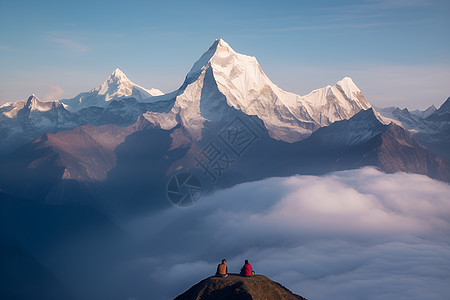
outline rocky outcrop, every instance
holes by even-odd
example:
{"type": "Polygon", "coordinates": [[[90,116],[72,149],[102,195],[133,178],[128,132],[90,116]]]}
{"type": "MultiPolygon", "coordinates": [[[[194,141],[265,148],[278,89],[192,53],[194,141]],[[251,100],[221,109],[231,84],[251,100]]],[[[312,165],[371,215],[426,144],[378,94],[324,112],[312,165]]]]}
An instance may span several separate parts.
{"type": "Polygon", "coordinates": [[[182,294],[175,298],[175,300],[219,300],[224,299],[247,300],[264,300],[268,299],[275,300],[299,300],[306,299],[298,295],[294,294],[286,288],[280,284],[271,280],[263,275],[257,275],[250,277],[243,277],[237,274],[230,274],[227,278],[214,277],[210,277],[201,281],[182,294]]]}

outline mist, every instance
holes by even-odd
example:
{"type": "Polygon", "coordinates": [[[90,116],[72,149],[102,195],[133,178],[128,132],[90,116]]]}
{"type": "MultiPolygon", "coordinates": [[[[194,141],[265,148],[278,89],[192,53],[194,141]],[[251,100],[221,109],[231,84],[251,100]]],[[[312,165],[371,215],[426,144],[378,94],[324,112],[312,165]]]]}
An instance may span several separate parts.
{"type": "MultiPolygon", "coordinates": [[[[212,275],[221,259],[226,258],[231,272],[238,272],[245,259],[249,259],[258,274],[263,274],[309,299],[445,299],[450,293],[447,283],[450,277],[450,247],[448,238],[450,231],[450,186],[425,176],[401,173],[385,174],[373,168],[365,169],[337,172],[324,176],[296,176],[285,178],[271,178],[261,181],[246,183],[202,197],[197,205],[187,209],[173,208],[158,215],[140,219],[128,224],[126,228],[143,246],[142,256],[126,263],[129,270],[144,281],[151,292],[152,299],[171,299],[205,277],[212,275]]],[[[136,291],[130,298],[143,300],[145,295],[136,291]]]]}
{"type": "MultiPolygon", "coordinates": [[[[304,297],[317,300],[334,299],[420,299],[445,300],[450,293],[450,185],[425,176],[405,173],[385,174],[372,167],[362,169],[336,172],[321,176],[297,176],[269,179],[245,183],[202,196],[196,204],[188,208],[173,207],[129,220],[108,218],[87,209],[29,204],[22,204],[15,208],[17,201],[11,201],[1,219],[4,232],[14,232],[16,242],[24,253],[33,257],[42,267],[37,266],[31,271],[41,275],[43,266],[57,279],[48,281],[50,287],[57,281],[74,297],[65,299],[96,300],[106,299],[114,300],[172,299],[203,279],[214,274],[218,263],[225,257],[230,272],[238,272],[247,258],[257,274],[265,275],[304,297]]],[[[62,299],[41,296],[34,299],[62,299]]]]}

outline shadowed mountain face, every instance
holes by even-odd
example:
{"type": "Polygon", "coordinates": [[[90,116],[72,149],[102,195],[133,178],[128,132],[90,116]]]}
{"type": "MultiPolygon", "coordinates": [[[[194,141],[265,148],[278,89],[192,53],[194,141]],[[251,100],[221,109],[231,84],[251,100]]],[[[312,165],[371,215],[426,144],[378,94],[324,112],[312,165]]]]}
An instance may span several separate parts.
{"type": "Polygon", "coordinates": [[[415,142],[410,133],[396,124],[383,125],[373,113],[373,109],[360,112],[349,120],[340,121],[319,129],[306,139],[295,143],[289,143],[274,139],[258,121],[236,110],[228,112],[231,119],[205,122],[201,141],[193,140],[183,125],[167,130],[156,128],[143,117],[129,127],[120,127],[115,125],[85,126],[43,137],[28,145],[13,155],[0,162],[0,188],[13,194],[47,203],[81,203],[103,208],[121,214],[162,209],[169,205],[166,194],[167,185],[173,174],[187,172],[198,177],[205,192],[245,182],[277,176],[290,176],[296,174],[320,175],[328,172],[370,166],[376,166],[388,173],[400,171],[427,175],[445,181],[450,181],[450,164],[448,160],[432,153],[415,142]]]}
{"type": "Polygon", "coordinates": [[[380,136],[382,140],[379,147],[376,149],[379,165],[383,170],[389,173],[400,171],[411,173],[422,174],[435,178],[449,182],[450,176],[449,160],[439,156],[429,151],[417,143],[409,133],[399,126],[392,124],[385,133],[380,136]]]}
{"type": "Polygon", "coordinates": [[[42,300],[79,299],[80,291],[73,289],[68,289],[67,282],[76,283],[88,283],[93,280],[79,276],[80,272],[93,275],[96,270],[92,270],[93,263],[106,268],[117,255],[121,246],[128,243],[124,240],[114,242],[123,236],[121,229],[98,210],[83,206],[75,205],[47,205],[9,195],[0,190],[0,294],[2,299],[33,299],[42,300]]]}
{"type": "Polygon", "coordinates": [[[294,294],[286,288],[280,284],[271,280],[265,276],[261,275],[257,275],[250,277],[244,277],[235,274],[231,274],[225,278],[211,277],[201,281],[182,294],[175,298],[175,300],[224,300],[228,299],[245,300],[264,300],[268,299],[275,300],[304,300],[306,299],[298,295],[294,294]]]}
{"type": "Polygon", "coordinates": [[[404,127],[412,132],[416,141],[433,152],[450,160],[450,97],[437,109],[433,106],[424,111],[415,111],[411,112],[407,109],[393,108],[395,107],[377,109],[382,115],[399,121],[404,127]]]}
{"type": "Polygon", "coordinates": [[[0,241],[0,279],[2,283],[0,286],[0,293],[3,299],[28,299],[45,300],[74,299],[52,273],[35,259],[14,246],[3,245],[0,241]]]}

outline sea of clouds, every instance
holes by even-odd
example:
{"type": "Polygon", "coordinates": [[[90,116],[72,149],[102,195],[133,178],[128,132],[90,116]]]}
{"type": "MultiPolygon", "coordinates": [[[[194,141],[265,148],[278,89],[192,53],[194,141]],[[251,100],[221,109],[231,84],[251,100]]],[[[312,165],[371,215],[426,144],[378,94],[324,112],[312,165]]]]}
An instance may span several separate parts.
{"type": "Polygon", "coordinates": [[[194,207],[182,209],[175,207],[164,212],[127,224],[126,229],[140,244],[139,254],[122,263],[116,274],[125,274],[121,280],[126,286],[127,299],[172,299],[199,281],[213,274],[222,257],[227,259],[230,272],[238,272],[245,259],[249,259],[255,271],[281,283],[296,293],[313,300],[343,299],[409,299],[444,300],[450,295],[450,192],[450,185],[420,175],[400,173],[385,174],[371,167],[361,169],[337,172],[322,176],[296,176],[285,178],[273,178],[242,184],[204,196],[194,207]],[[128,279],[133,278],[132,283],[127,283],[128,279]]]}

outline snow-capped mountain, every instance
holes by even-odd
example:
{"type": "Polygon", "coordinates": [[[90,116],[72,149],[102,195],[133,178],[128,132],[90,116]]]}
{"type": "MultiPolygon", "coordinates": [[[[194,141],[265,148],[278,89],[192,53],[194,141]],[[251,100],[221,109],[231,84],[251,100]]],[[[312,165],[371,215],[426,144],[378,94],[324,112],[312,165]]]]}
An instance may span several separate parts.
{"type": "Polygon", "coordinates": [[[53,133],[65,129],[70,129],[76,126],[80,125],[79,117],[67,111],[59,101],[44,102],[40,101],[35,95],[31,95],[27,100],[23,100],[7,103],[0,107],[0,153],[4,153],[13,149],[16,147],[31,141],[42,134],[49,132],[53,133]]]}
{"type": "Polygon", "coordinates": [[[353,81],[347,77],[333,85],[316,90],[305,96],[300,96],[283,90],[270,81],[259,65],[255,57],[248,56],[237,53],[223,40],[219,39],[208,49],[194,65],[186,77],[171,111],[165,114],[149,112],[144,116],[151,122],[164,129],[169,129],[181,123],[191,136],[197,139],[201,139],[201,133],[204,121],[217,121],[227,118],[227,112],[233,110],[256,116],[262,121],[272,137],[276,139],[288,142],[293,142],[303,139],[319,128],[337,121],[350,118],[362,109],[367,109],[371,107],[353,81]]]}
{"type": "Polygon", "coordinates": [[[100,107],[106,107],[111,100],[129,97],[135,98],[137,100],[143,100],[155,96],[164,95],[160,90],[154,88],[150,89],[146,89],[130,81],[124,73],[117,68],[102,84],[88,92],[84,92],[71,99],[64,99],[60,100],[66,109],[72,112],[78,111],[81,109],[93,106],[100,107]]]}
{"type": "Polygon", "coordinates": [[[149,110],[157,112],[164,112],[169,110],[173,104],[172,94],[163,95],[161,91],[154,89],[148,90],[131,82],[120,70],[116,69],[103,84],[89,92],[83,93],[72,99],[46,102],[41,101],[33,94],[29,99],[6,103],[0,106],[0,154],[7,153],[33,140],[46,133],[55,133],[61,130],[65,130],[88,124],[116,124],[122,126],[133,124],[138,117],[149,110]]]}
{"type": "Polygon", "coordinates": [[[40,101],[33,93],[27,100],[21,100],[14,102],[10,102],[3,104],[0,108],[0,113],[5,117],[11,119],[16,117],[21,114],[33,114],[33,112],[47,112],[55,109],[59,109],[62,105],[57,101],[45,102],[40,101]]]}
{"type": "Polygon", "coordinates": [[[166,94],[156,89],[149,90],[133,83],[117,68],[106,81],[91,91],[82,93],[74,98],[50,102],[43,102],[31,99],[6,104],[0,107],[0,118],[5,120],[0,125],[0,134],[4,143],[10,145],[0,150],[10,150],[34,139],[47,132],[55,133],[60,130],[87,124],[116,124],[122,126],[133,124],[140,115],[144,114],[146,119],[158,127],[168,130],[179,124],[196,140],[200,140],[205,121],[220,124],[234,117],[237,112],[256,117],[262,122],[273,138],[284,141],[293,142],[303,139],[319,128],[330,124],[338,120],[348,119],[360,110],[370,107],[361,92],[350,78],[345,78],[333,86],[329,86],[316,90],[305,96],[301,96],[281,90],[265,75],[255,58],[236,53],[224,40],[216,40],[213,44],[193,66],[179,90],[166,94]],[[26,127],[27,133],[22,136],[17,136],[23,133],[26,127]],[[54,110],[59,112],[56,116],[54,110]]]}
{"type": "MultiPolygon", "coordinates": [[[[380,157],[390,157],[388,161],[395,165],[395,157],[403,157],[401,152],[419,147],[410,141],[407,146],[393,135],[387,135],[387,119],[374,110],[351,79],[346,77],[334,85],[315,90],[304,97],[284,91],[271,82],[262,70],[255,58],[237,53],[222,39],[216,41],[193,66],[179,89],[171,93],[149,97],[150,91],[135,85],[118,69],[99,88],[81,94],[75,98],[45,103],[33,96],[26,100],[0,106],[0,142],[8,146],[24,146],[16,151],[23,152],[18,164],[28,157],[37,157],[34,172],[39,168],[44,173],[51,167],[57,180],[73,180],[86,182],[109,181],[110,172],[119,181],[134,177],[131,173],[124,177],[120,170],[127,169],[142,154],[143,158],[137,160],[140,164],[145,160],[152,166],[160,157],[166,164],[157,171],[144,169],[143,174],[162,180],[174,171],[199,169],[196,159],[205,144],[218,136],[236,118],[248,120],[255,133],[252,137],[260,144],[250,151],[227,181],[231,183],[235,175],[247,178],[254,176],[283,176],[298,172],[317,173],[330,171],[336,165],[340,168],[360,166],[363,160],[370,165],[377,165],[380,157]],[[378,148],[383,138],[395,148],[378,148]],[[104,136],[118,143],[104,147],[104,136]],[[374,147],[382,150],[379,157],[372,157],[374,147]],[[144,146],[149,146],[148,151],[141,152],[144,146]],[[281,173],[274,173],[278,167],[281,173]],[[33,140],[32,144],[22,145],[33,140]],[[247,176],[250,169],[252,174],[247,176]]],[[[408,121],[423,120],[423,124],[430,124],[435,115],[444,120],[448,119],[448,102],[425,120],[411,114],[406,110],[392,109],[389,116],[408,121]]],[[[440,126],[435,130],[445,135],[448,122],[433,121],[440,126]]],[[[403,135],[403,127],[398,128],[392,123],[389,128],[403,135]]],[[[399,170],[419,172],[410,161],[408,168],[399,170]]],[[[444,174],[437,178],[449,178],[444,174]]]]}

